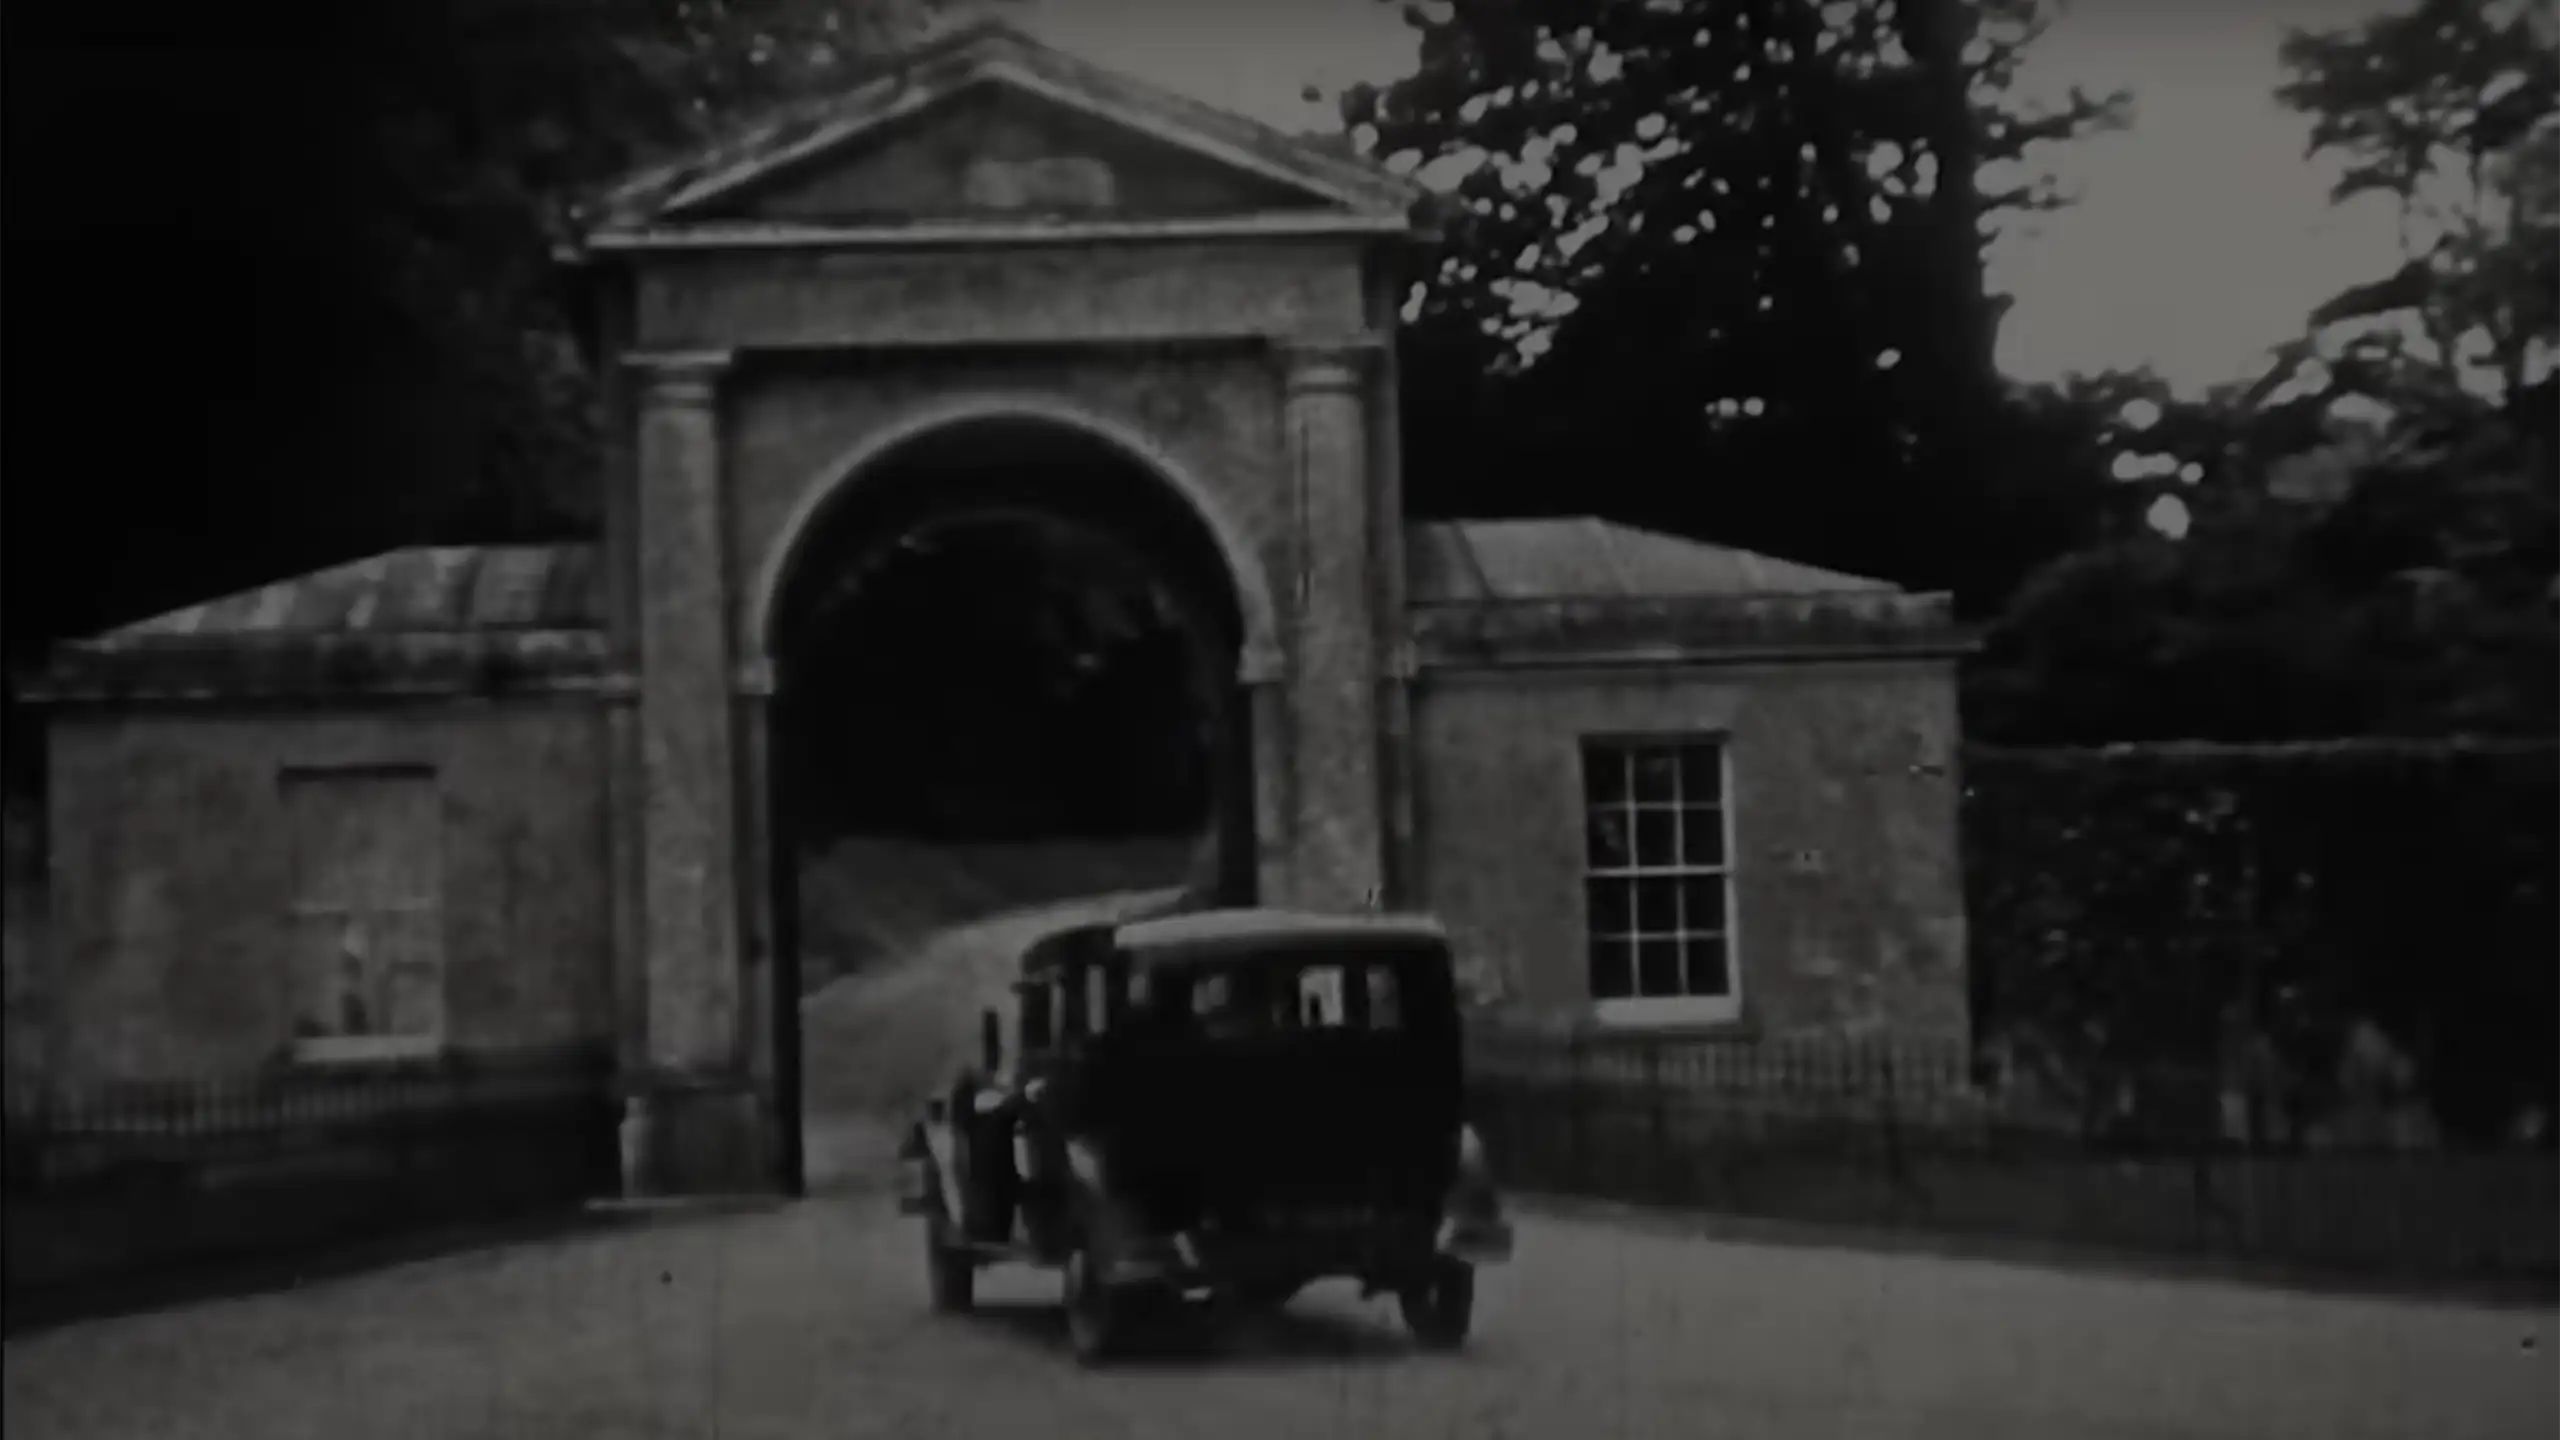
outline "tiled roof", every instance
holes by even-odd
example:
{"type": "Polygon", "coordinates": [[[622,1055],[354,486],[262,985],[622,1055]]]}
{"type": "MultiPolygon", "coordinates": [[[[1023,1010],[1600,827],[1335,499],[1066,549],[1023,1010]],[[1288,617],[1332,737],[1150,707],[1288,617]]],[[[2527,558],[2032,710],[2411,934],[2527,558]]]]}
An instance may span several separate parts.
{"type": "Polygon", "coordinates": [[[596,196],[583,219],[596,234],[676,222],[698,187],[726,188],[743,177],[756,175],[897,116],[911,114],[988,76],[991,67],[1008,68],[1097,106],[1142,117],[1158,127],[1230,149],[1362,212],[1398,214],[1414,209],[1429,193],[1414,180],[1332,145],[1314,145],[1267,125],[1094,65],[996,18],[964,26],[915,50],[874,77],[845,91],[786,105],[714,142],[633,175],[596,196]]]}
{"type": "MultiPolygon", "coordinates": [[[[606,669],[600,549],[576,545],[413,547],[354,561],[159,615],[58,648],[47,676],[29,688],[32,698],[80,701],[480,693],[561,680],[587,683],[606,669]]],[[[1954,632],[1944,596],[1913,596],[1882,582],[1586,518],[1420,522],[1405,527],[1413,636],[1424,664],[1541,663],[1604,655],[1672,661],[1711,654],[1886,645],[1944,650],[1954,632]]]]}
{"type": "Polygon", "coordinates": [[[598,551],[590,544],[542,546],[409,547],[310,573],[142,620],[110,632],[90,644],[330,634],[458,634],[595,629],[603,622],[598,551]]]}
{"type": "Polygon", "coordinates": [[[1422,605],[1520,601],[1750,597],[1899,593],[1887,582],[1817,568],[1729,547],[1684,539],[1588,517],[1417,522],[1407,526],[1407,582],[1410,603],[1422,605]]]}
{"type": "Polygon", "coordinates": [[[297,699],[364,696],[484,694],[569,680],[582,684],[603,672],[605,655],[598,549],[590,544],[550,546],[418,547],[385,553],[174,611],[57,647],[46,674],[26,688],[30,698],[66,703],[297,699]]]}
{"type": "MultiPolygon", "coordinates": [[[[362,559],[135,622],[86,643],[315,634],[464,633],[596,629],[603,623],[601,572],[596,546],[575,545],[414,547],[362,559]]],[[[1430,521],[1406,526],[1409,600],[1418,605],[1520,601],[1897,594],[1894,585],[1586,517],[1560,519],[1430,521]]]]}

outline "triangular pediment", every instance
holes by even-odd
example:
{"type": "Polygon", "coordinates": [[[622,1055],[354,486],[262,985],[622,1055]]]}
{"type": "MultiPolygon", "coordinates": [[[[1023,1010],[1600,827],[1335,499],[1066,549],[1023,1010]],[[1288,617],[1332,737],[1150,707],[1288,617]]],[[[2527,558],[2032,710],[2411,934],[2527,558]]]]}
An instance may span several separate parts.
{"type": "Polygon", "coordinates": [[[1306,228],[1395,229],[1408,227],[1423,190],[1383,168],[1093,66],[1001,24],[987,24],[929,47],[846,93],[795,107],[716,145],[635,177],[612,192],[594,219],[600,237],[746,228],[887,231],[898,227],[1255,220],[1306,228]]]}

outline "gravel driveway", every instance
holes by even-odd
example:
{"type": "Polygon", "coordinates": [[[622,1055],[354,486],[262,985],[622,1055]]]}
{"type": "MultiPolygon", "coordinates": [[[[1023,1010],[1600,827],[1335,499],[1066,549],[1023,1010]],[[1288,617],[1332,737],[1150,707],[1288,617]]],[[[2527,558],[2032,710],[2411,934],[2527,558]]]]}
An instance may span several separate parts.
{"type": "Polygon", "coordinates": [[[994,1272],[982,1316],[939,1318],[926,1311],[914,1232],[877,1192],[826,1196],[782,1209],[513,1247],[278,1293],[66,1328],[8,1344],[4,1425],[13,1437],[790,1437],[1161,1436],[1167,1440],[1392,1437],[2132,1437],[2543,1437],[2554,1432],[2553,1314],[2429,1305],[2052,1271],[1946,1259],[1719,1243],[1646,1226],[1528,1216],[1518,1265],[1487,1274],[1475,1345],[1457,1358],[1410,1353],[1386,1301],[1359,1302],[1347,1286],[1312,1290],[1276,1322],[1102,1372],[1081,1372],[1067,1356],[1046,1277],[994,1272]]]}
{"type": "Polygon", "coordinates": [[[268,1294],[68,1327],[7,1343],[4,1415],[9,1440],[61,1437],[356,1437],[557,1437],[1163,1437],[1168,1440],[1394,1437],[1805,1437],[2059,1440],[2077,1436],[2484,1440],[2551,1436],[2560,1420],[2553,1312],[2318,1295],[1932,1257],[1721,1242],[1653,1224],[1527,1214],[1516,1265],[1486,1273],[1474,1345],[1455,1358],[1412,1353],[1386,1300],[1360,1302],[1347,1285],[1310,1291],[1277,1320],[1100,1373],[1068,1359],[1049,1277],[999,1271],[986,1278],[982,1315],[948,1319],[927,1312],[916,1234],[881,1191],[890,1127],[875,1116],[937,1082],[1025,933],[1058,918],[1054,909],[951,935],[922,961],[831,987],[807,1006],[814,1198],[794,1205],[521,1244],[268,1294]]]}

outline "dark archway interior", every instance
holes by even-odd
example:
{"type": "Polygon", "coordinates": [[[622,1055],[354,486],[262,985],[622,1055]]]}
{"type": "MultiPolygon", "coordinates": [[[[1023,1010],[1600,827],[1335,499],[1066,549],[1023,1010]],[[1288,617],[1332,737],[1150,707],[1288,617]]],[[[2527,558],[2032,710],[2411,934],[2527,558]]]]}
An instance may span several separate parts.
{"type": "MultiPolygon", "coordinates": [[[[1249,901],[1253,881],[1250,748],[1235,680],[1242,627],[1234,580],[1207,525],[1176,489],[1107,441],[1053,422],[976,421],[925,434],[875,462],[828,504],[789,559],[767,642],[777,670],[770,769],[779,993],[805,994],[844,974],[897,958],[939,926],[1094,891],[1181,885],[1200,898],[1249,901]]],[[[777,1007],[787,1183],[803,1181],[802,1127],[868,1103],[873,1077],[801,1076],[800,1011],[777,1007]]],[[[952,1015],[897,1016],[897,1023],[954,1029],[952,1015]]],[[[859,1042],[820,1036],[821,1057],[859,1042]]]]}
{"type": "Polygon", "coordinates": [[[1198,832],[1212,816],[1216,648],[1143,559],[1111,533],[1034,511],[975,509],[939,518],[865,554],[846,574],[831,612],[793,656],[793,715],[806,726],[794,776],[795,831],[805,845],[857,834],[901,834],[941,843],[1009,843],[1198,832]]]}
{"type": "Polygon", "coordinates": [[[1169,487],[1107,442],[1053,423],[1011,420],[966,424],[923,436],[877,463],[828,510],[793,559],[776,610],[772,648],[784,688],[777,717],[789,729],[790,783],[777,789],[795,842],[820,845],[850,834],[900,833],[938,842],[979,843],[1198,832],[1211,825],[1220,802],[1217,755],[1241,626],[1232,581],[1207,527],[1169,487]]]}

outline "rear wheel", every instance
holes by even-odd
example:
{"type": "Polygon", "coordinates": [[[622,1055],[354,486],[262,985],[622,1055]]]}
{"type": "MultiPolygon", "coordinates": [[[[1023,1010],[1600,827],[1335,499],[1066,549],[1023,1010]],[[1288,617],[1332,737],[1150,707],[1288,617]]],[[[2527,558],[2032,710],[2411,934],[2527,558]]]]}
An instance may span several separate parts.
{"type": "Polygon", "coordinates": [[[1071,1347],[1076,1359],[1084,1365],[1097,1365],[1115,1355],[1123,1344],[1126,1321],[1120,1301],[1103,1282],[1088,1247],[1080,1243],[1068,1258],[1062,1277],[1064,1305],[1071,1347]]]}
{"type": "Polygon", "coordinates": [[[923,1224],[926,1264],[933,1309],[945,1313],[963,1313],[973,1308],[976,1267],[971,1256],[954,1242],[951,1226],[941,1196],[937,1193],[928,1196],[929,1209],[923,1224]]]}
{"type": "Polygon", "coordinates": [[[1427,1349],[1448,1350],[1463,1346],[1471,1327],[1474,1287],[1474,1267],[1461,1261],[1440,1256],[1419,1277],[1399,1290],[1399,1305],[1406,1323],[1418,1343],[1427,1349]]]}

